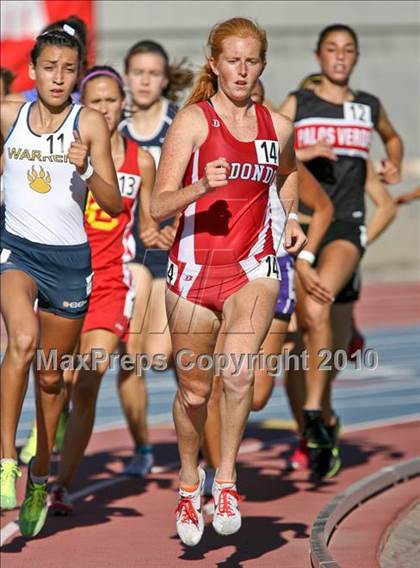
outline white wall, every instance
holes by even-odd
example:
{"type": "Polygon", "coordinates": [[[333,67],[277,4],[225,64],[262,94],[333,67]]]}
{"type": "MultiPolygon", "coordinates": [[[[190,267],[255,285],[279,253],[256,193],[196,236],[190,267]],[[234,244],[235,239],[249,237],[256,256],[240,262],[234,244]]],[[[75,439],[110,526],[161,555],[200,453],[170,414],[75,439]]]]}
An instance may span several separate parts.
{"type": "Polygon", "coordinates": [[[420,2],[361,2],[357,1],[247,2],[156,1],[152,2],[134,1],[102,1],[97,3],[98,33],[98,60],[116,65],[121,68],[124,55],[129,46],[140,39],[152,38],[162,42],[172,56],[178,58],[186,55],[197,66],[203,62],[207,37],[210,27],[218,21],[238,15],[253,17],[268,30],[269,44],[268,65],[263,76],[268,96],[279,103],[297,84],[304,75],[317,69],[313,51],[320,28],[334,22],[343,22],[355,27],[360,36],[361,57],[351,82],[355,88],[361,88],[379,96],[405,140],[409,157],[420,156],[419,115],[420,87],[419,80],[420,58],[420,2]]]}

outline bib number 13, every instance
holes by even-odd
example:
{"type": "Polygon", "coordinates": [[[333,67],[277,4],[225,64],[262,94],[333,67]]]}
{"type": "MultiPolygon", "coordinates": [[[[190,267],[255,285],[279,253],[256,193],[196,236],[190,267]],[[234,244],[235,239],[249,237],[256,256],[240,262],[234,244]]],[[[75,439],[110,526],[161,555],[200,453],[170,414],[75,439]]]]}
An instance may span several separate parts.
{"type": "Polygon", "coordinates": [[[278,165],[279,151],[279,145],[278,141],[268,140],[255,140],[255,145],[259,164],[265,164],[278,165]]]}

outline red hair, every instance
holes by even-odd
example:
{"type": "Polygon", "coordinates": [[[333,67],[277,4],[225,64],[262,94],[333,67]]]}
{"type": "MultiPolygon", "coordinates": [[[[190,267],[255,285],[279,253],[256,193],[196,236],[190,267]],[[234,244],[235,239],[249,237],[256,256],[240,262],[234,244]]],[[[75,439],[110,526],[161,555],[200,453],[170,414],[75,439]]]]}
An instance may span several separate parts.
{"type": "MultiPolygon", "coordinates": [[[[223,42],[228,38],[233,36],[241,38],[251,37],[256,39],[261,43],[260,56],[265,66],[266,60],[266,54],[268,45],[266,33],[261,27],[250,19],[236,17],[215,25],[210,32],[207,44],[210,56],[216,60],[218,59],[223,50],[223,42]]],[[[208,60],[202,68],[185,105],[193,104],[209,98],[217,92],[217,76],[213,73],[208,60]]]]}

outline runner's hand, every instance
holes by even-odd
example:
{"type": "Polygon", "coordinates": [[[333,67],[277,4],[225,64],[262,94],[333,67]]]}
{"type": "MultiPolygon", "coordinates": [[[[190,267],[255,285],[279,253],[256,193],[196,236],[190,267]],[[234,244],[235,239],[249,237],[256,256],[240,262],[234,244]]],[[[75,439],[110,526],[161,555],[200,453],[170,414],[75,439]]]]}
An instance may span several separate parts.
{"type": "Polygon", "coordinates": [[[228,177],[230,169],[230,165],[224,157],[222,157],[206,164],[205,169],[204,175],[200,181],[206,193],[210,192],[214,190],[219,187],[226,186],[228,183],[228,177]]]}
{"type": "Polygon", "coordinates": [[[384,159],[382,162],[382,168],[379,172],[379,175],[382,182],[388,184],[395,184],[401,182],[401,172],[399,168],[394,165],[392,161],[388,159],[384,159]]]}
{"type": "Polygon", "coordinates": [[[326,158],[332,161],[337,161],[338,159],[332,148],[332,144],[328,143],[325,138],[313,145],[300,149],[296,150],[296,154],[299,159],[304,162],[313,160],[313,159],[321,157],[326,158]]]}
{"type": "Polygon", "coordinates": [[[308,295],[312,296],[312,299],[321,304],[331,304],[334,300],[334,298],[329,290],[321,283],[319,275],[313,267],[306,261],[301,259],[296,259],[296,270],[304,288],[308,295]]]}
{"type": "Polygon", "coordinates": [[[159,231],[155,228],[150,228],[140,232],[140,238],[144,244],[145,248],[151,248],[157,246],[158,237],[159,235],[159,231]]]}
{"type": "Polygon", "coordinates": [[[305,234],[299,224],[295,219],[288,219],[285,229],[285,247],[288,253],[293,255],[297,255],[307,243],[307,239],[305,234]]]}
{"type": "Polygon", "coordinates": [[[172,247],[176,234],[176,230],[172,225],[168,225],[159,230],[157,241],[157,245],[160,249],[164,250],[168,250],[172,247]]]}
{"type": "Polygon", "coordinates": [[[89,150],[87,145],[83,144],[80,135],[78,131],[74,130],[73,132],[74,140],[70,145],[68,153],[68,158],[69,162],[75,166],[79,174],[83,174],[86,170],[88,166],[88,152],[89,150]]]}

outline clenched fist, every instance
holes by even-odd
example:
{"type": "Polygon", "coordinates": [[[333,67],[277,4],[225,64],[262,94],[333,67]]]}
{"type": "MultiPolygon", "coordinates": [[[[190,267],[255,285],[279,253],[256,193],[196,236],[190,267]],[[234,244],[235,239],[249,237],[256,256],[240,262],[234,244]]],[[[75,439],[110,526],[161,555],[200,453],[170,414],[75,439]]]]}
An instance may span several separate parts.
{"type": "Polygon", "coordinates": [[[68,158],[70,163],[76,166],[76,168],[79,174],[83,174],[86,170],[88,166],[88,146],[83,143],[78,132],[75,130],[73,131],[74,141],[70,145],[68,153],[68,158]]]}
{"type": "Polygon", "coordinates": [[[228,177],[230,169],[230,165],[224,157],[222,157],[206,164],[203,178],[200,180],[206,192],[210,192],[214,190],[219,187],[226,186],[228,183],[228,177]]]}
{"type": "Polygon", "coordinates": [[[380,172],[379,171],[381,182],[388,184],[395,184],[401,182],[401,172],[400,168],[395,165],[390,159],[383,159],[382,162],[382,168],[380,172]]]}

